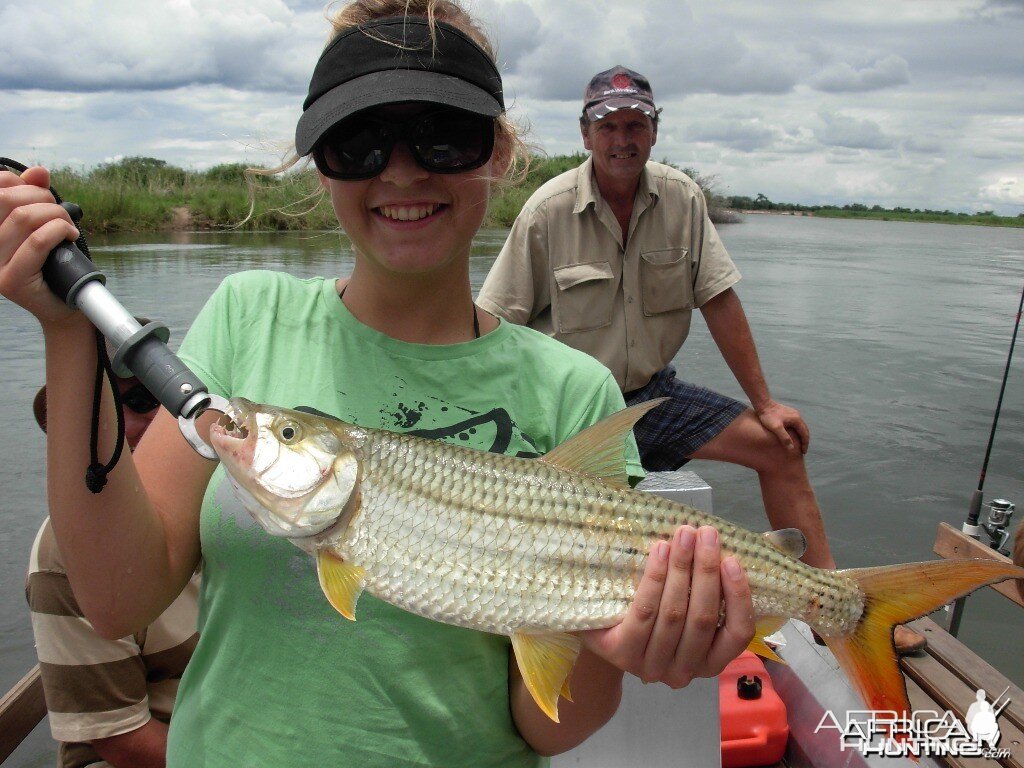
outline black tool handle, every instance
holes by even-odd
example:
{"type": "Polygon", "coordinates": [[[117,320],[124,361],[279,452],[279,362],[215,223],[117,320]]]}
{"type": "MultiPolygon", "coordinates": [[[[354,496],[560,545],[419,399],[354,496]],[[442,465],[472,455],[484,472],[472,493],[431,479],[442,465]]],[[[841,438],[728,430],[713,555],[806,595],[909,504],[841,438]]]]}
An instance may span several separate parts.
{"type": "Polygon", "coordinates": [[[76,298],[78,293],[85,284],[95,281],[105,284],[106,276],[98,270],[93,262],[73,242],[65,241],[51,251],[41,270],[44,280],[53,292],[72,309],[77,309],[76,298]]]}
{"type": "Polygon", "coordinates": [[[188,402],[198,393],[206,393],[206,386],[167,346],[168,333],[166,327],[157,323],[150,323],[141,328],[121,345],[115,354],[112,362],[116,373],[120,367],[134,374],[166,409],[175,416],[188,416],[196,405],[188,402]]]}
{"type": "MultiPolygon", "coordinates": [[[[80,289],[89,282],[97,281],[105,285],[106,277],[98,269],[84,250],[88,248],[84,244],[84,238],[80,238],[78,243],[67,241],[60,244],[51,251],[41,270],[44,280],[53,292],[72,309],[78,309],[75,299],[80,289]]],[[[83,216],[82,210],[77,204],[61,201],[60,205],[67,211],[73,222],[77,225],[83,216]]]]}
{"type": "MultiPolygon", "coordinates": [[[[117,346],[112,362],[115,373],[123,378],[134,374],[167,410],[175,416],[189,416],[196,408],[196,394],[206,392],[205,384],[167,347],[168,329],[160,323],[149,323],[142,328],[104,287],[81,292],[94,281],[105,287],[106,277],[76,243],[65,241],[52,250],[42,268],[43,277],[50,289],[71,308],[81,310],[109,341],[117,346]]],[[[82,211],[76,204],[63,202],[63,206],[76,223],[81,219],[82,211]]]]}
{"type": "MultiPolygon", "coordinates": [[[[205,385],[166,345],[170,333],[165,325],[150,322],[143,328],[105,287],[106,277],[91,260],[84,236],[80,236],[77,242],[64,241],[51,251],[42,268],[42,275],[49,288],[72,309],[80,310],[116,350],[112,363],[114,372],[123,377],[134,374],[166,409],[178,419],[184,436],[196,451],[207,458],[216,460],[216,453],[198,434],[195,428],[195,419],[214,404],[220,409],[228,407],[223,397],[210,395],[205,385]]],[[[51,186],[53,197],[67,212],[76,226],[82,217],[82,209],[75,204],[63,201],[51,186]]],[[[0,171],[13,170],[22,174],[28,167],[8,158],[0,157],[0,171]]]]}

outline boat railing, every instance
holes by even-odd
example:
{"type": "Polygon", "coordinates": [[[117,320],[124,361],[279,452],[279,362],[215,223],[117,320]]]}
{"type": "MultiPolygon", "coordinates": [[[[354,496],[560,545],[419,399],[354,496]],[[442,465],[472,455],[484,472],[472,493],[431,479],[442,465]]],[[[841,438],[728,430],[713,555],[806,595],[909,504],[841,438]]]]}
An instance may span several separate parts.
{"type": "MultiPolygon", "coordinates": [[[[1010,564],[1010,558],[943,521],[939,526],[933,549],[936,554],[946,559],[982,558],[1010,564]]],[[[1008,580],[992,585],[993,589],[1019,606],[1024,608],[1024,601],[1014,580],[1008,580]]]]}
{"type": "Polygon", "coordinates": [[[46,709],[39,666],[36,665],[0,699],[0,764],[6,760],[46,715],[46,709]]]}

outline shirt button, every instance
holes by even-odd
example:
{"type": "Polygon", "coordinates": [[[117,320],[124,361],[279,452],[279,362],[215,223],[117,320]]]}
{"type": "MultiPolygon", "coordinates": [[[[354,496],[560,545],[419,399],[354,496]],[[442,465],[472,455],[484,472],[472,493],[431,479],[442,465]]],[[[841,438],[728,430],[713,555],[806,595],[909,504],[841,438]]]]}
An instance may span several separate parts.
{"type": "Polygon", "coordinates": [[[630,347],[635,347],[635,340],[631,340],[629,344],[630,347]]]}
{"type": "Polygon", "coordinates": [[[633,297],[631,296],[626,296],[626,299],[627,303],[633,303],[633,297]]]}

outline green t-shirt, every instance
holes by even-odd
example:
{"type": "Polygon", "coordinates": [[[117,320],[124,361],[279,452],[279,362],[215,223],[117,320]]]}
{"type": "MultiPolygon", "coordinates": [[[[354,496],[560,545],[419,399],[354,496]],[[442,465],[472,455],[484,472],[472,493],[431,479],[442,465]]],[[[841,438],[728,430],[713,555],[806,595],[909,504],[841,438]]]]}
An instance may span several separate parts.
{"type": "MultiPolygon", "coordinates": [[[[200,522],[203,562],[199,644],[182,680],[170,734],[168,765],[184,767],[435,766],[536,766],[544,763],[519,736],[511,719],[508,695],[509,638],[441,624],[407,613],[364,593],[351,623],[334,612],[320,591],[311,557],[287,541],[266,535],[242,508],[218,468],[206,492],[200,522]]],[[[227,278],[204,308],[181,345],[180,356],[214,393],[289,407],[308,406],[358,425],[419,434],[485,450],[525,456],[544,454],[575,433],[624,406],[611,373],[593,359],[529,329],[504,322],[481,339],[454,345],[418,345],[397,341],[361,324],[337,297],[333,280],[301,280],[275,272],[246,272],[227,278]]],[[[631,441],[629,474],[643,475],[631,441]]]]}

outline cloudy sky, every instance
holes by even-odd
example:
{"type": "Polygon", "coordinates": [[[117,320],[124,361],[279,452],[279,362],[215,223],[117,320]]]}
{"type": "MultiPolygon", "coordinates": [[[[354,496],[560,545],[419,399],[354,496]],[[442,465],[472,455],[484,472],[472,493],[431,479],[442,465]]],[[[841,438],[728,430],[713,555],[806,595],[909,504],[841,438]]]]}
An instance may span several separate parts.
{"type": "MultiPolygon", "coordinates": [[[[716,176],[723,192],[805,203],[848,202],[1018,214],[1024,206],[1024,0],[476,0],[470,5],[487,23],[497,41],[508,101],[517,120],[529,125],[531,141],[551,154],[581,150],[576,123],[583,87],[593,73],[620,63],[648,75],[665,113],[654,155],[716,176]]],[[[0,153],[26,162],[87,167],[125,155],[148,155],[185,167],[203,168],[226,161],[271,162],[292,135],[312,67],[327,35],[323,4],[315,0],[0,0],[0,153]]]]}

